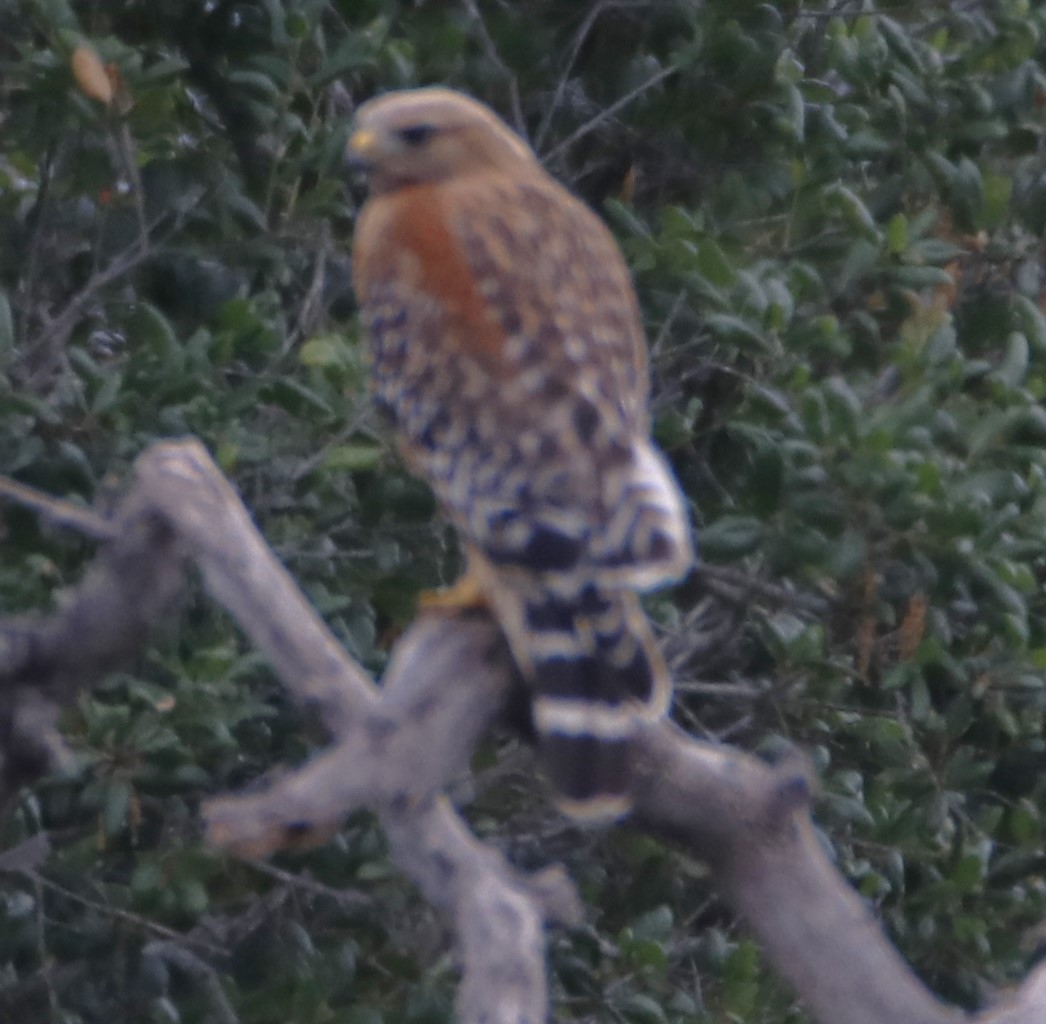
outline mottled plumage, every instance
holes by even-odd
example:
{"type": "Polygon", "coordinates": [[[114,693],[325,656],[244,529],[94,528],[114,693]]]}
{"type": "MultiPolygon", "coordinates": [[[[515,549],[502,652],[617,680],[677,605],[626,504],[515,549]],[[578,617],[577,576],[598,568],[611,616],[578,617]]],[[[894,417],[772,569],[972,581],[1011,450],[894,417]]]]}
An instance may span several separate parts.
{"type": "Polygon", "coordinates": [[[368,171],[372,193],[359,218],[354,245],[354,279],[373,346],[373,383],[377,401],[390,413],[405,459],[431,486],[467,545],[469,577],[500,621],[521,672],[534,690],[534,716],[546,765],[566,810],[582,818],[616,817],[628,809],[628,742],[639,718],[662,716],[671,700],[669,679],[636,593],[680,576],[692,562],[692,550],[683,502],[662,458],[649,441],[647,355],[634,289],[614,240],[600,220],[545,172],[527,146],[485,107],[449,90],[428,89],[387,95],[361,106],[350,149],[368,171]]]}

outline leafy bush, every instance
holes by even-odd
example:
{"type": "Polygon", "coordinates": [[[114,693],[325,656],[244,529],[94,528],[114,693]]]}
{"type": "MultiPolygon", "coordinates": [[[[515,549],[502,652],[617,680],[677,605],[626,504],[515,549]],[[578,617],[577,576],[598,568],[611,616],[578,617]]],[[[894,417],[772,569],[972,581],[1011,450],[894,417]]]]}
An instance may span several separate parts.
{"type": "MultiPolygon", "coordinates": [[[[978,4],[563,3],[404,5],[384,1],[13,0],[0,11],[0,470],[49,491],[101,502],[151,439],[193,432],[215,451],[274,546],[353,654],[376,671],[422,589],[453,578],[458,556],[426,490],[405,473],[369,414],[348,266],[354,204],[340,160],[353,104],[379,90],[443,81],[479,95],[524,129],[552,168],[606,214],[634,268],[654,353],[657,433],[692,501],[706,568],[674,593],[653,598],[680,681],[679,715],[692,729],[773,753],[792,743],[813,752],[823,781],[817,816],[841,864],[927,981],[965,1005],[1023,973],[1046,909],[1043,869],[1046,517],[1046,312],[1042,238],[1046,227],[1046,11],[1023,0],[978,4]],[[77,89],[69,62],[86,45],[115,68],[109,106],[77,89]],[[712,596],[717,646],[696,639],[712,596]]],[[[83,700],[64,725],[82,760],[76,778],[48,780],[29,792],[5,824],[8,843],[47,827],[57,847],[40,878],[8,877],[1,890],[0,963],[12,1006],[50,1006],[55,1020],[203,1021],[212,1008],[205,988],[142,947],[168,927],[188,932],[202,959],[230,949],[222,986],[244,1021],[448,1021],[453,976],[434,922],[390,870],[373,822],[355,818],[326,850],[282,859],[289,876],[219,859],[199,847],[196,803],[308,751],[308,741],[266,669],[207,601],[198,601],[140,667],[83,700]]],[[[555,938],[553,961],[562,1019],[796,1021],[800,1016],[687,860],[629,833],[582,837],[548,811],[523,774],[504,769],[470,808],[478,827],[502,838],[522,863],[566,859],[593,910],[589,929],[555,938]]],[[[6,611],[44,607],[80,573],[89,549],[5,508],[0,603],[6,611]]],[[[476,762],[481,777],[502,747],[476,762]]]]}

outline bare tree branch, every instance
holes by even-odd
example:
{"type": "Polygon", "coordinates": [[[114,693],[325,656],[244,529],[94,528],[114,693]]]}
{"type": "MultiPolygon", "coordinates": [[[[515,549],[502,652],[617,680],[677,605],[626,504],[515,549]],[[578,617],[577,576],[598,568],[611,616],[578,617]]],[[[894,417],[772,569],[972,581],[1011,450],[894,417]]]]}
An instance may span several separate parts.
{"type": "Polygon", "coordinates": [[[217,958],[224,958],[228,952],[194,935],[183,935],[172,929],[142,916],[112,905],[89,899],[47,878],[34,869],[20,872],[42,889],[49,890],[58,894],[64,899],[90,908],[102,916],[120,920],[141,933],[154,935],[167,942],[181,946],[193,946],[201,951],[217,958]]]}
{"type": "Polygon", "coordinates": [[[476,0],[463,0],[463,6],[475,23],[480,41],[487,56],[495,66],[499,68],[507,79],[509,90],[509,98],[514,128],[523,138],[527,138],[526,124],[522,108],[517,77],[501,55],[495,42],[489,31],[482,13],[476,0]]]}
{"type": "Polygon", "coordinates": [[[535,150],[540,150],[543,146],[554,117],[560,106],[563,95],[580,52],[594,25],[604,11],[612,5],[612,0],[596,0],[585,16],[575,35],[562,72],[558,80],[551,100],[547,107],[535,134],[533,142],[535,150]]]}
{"type": "Polygon", "coordinates": [[[34,510],[47,522],[75,530],[94,540],[111,540],[114,533],[113,525],[95,511],[62,499],[58,499],[6,477],[0,477],[0,498],[34,510]]]}
{"type": "MultiPolygon", "coordinates": [[[[151,225],[146,226],[146,232],[119,253],[103,268],[94,272],[85,284],[66,304],[58,314],[44,322],[29,350],[30,359],[35,363],[33,379],[50,372],[69,338],[89,305],[99,293],[147,261],[154,252],[154,246],[149,245],[150,233],[169,215],[165,213],[151,225]]],[[[153,241],[158,244],[169,239],[179,228],[187,213],[199,203],[206,192],[202,188],[180,204],[169,230],[153,241]]]]}
{"type": "MultiPolygon", "coordinates": [[[[56,727],[59,710],[82,690],[90,687],[140,654],[153,630],[170,616],[182,592],[185,572],[184,547],[160,512],[136,489],[123,502],[112,541],[104,547],[79,586],[70,595],[59,613],[52,616],[19,616],[0,621],[0,804],[6,803],[19,786],[45,772],[66,769],[71,760],[56,727]]],[[[97,536],[97,522],[83,519],[97,536]]],[[[65,516],[63,525],[74,525],[72,517],[65,516]]]]}
{"type": "MultiPolygon", "coordinates": [[[[10,709],[43,685],[41,701],[69,695],[75,685],[54,686],[70,656],[59,640],[79,653],[83,644],[69,624],[84,622],[84,593],[91,594],[106,612],[90,620],[95,631],[85,685],[96,679],[100,668],[142,642],[175,588],[168,580],[190,560],[199,567],[210,590],[272,661],[291,693],[318,712],[335,740],[326,751],[263,791],[214,800],[205,811],[211,841],[237,852],[266,853],[297,838],[323,835],[355,807],[374,808],[388,836],[393,859],[454,925],[463,970],[457,1010],[464,1024],[537,1024],[548,1016],[543,926],[550,921],[577,921],[579,905],[567,878],[556,869],[527,877],[472,835],[441,791],[465,769],[471,750],[518,686],[497,625],[481,614],[462,617],[428,613],[400,641],[380,689],[345,655],[252,526],[245,509],[200,445],[185,441],[154,446],[139,459],[134,483],[114,515],[115,533],[69,606],[47,620],[0,622],[0,722],[17,717],[10,709]],[[99,593],[105,587],[137,594],[156,562],[165,596],[148,616],[125,598],[99,593]],[[142,557],[150,543],[157,549],[154,562],[142,557]]],[[[683,843],[709,865],[714,883],[758,938],[770,964],[795,987],[814,1018],[824,1024],[1039,1024],[1046,1018],[1046,966],[994,1007],[971,1017],[939,1001],[906,966],[864,903],[835,869],[809,817],[814,783],[809,768],[798,756],[773,766],[727,746],[698,742],[670,723],[656,723],[642,733],[635,756],[633,826],[683,843]]]]}
{"type": "Polygon", "coordinates": [[[613,118],[623,109],[646,92],[677,72],[678,68],[670,66],[660,70],[605,108],[542,156],[542,162],[550,163],[605,122],[613,118]]]}

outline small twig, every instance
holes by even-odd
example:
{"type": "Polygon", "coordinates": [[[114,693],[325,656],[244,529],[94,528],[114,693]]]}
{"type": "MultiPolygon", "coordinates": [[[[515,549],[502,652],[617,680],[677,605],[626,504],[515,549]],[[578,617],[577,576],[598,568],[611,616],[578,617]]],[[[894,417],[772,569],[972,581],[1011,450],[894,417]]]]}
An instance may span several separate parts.
{"type": "Polygon", "coordinates": [[[650,347],[653,359],[657,360],[662,354],[662,348],[672,327],[682,308],[687,296],[687,289],[683,288],[677,294],[662,325],[650,347]]]}
{"type": "Polygon", "coordinates": [[[126,173],[131,185],[133,202],[137,218],[139,231],[139,244],[143,250],[149,250],[149,229],[146,221],[144,185],[136,157],[134,141],[127,121],[123,120],[115,132],[118,150],[126,173]]]}
{"type": "Polygon", "coordinates": [[[320,229],[320,243],[316,251],[316,260],[310,284],[301,302],[294,326],[287,334],[280,351],[281,357],[291,351],[299,342],[303,341],[312,333],[313,325],[317,317],[317,312],[322,306],[323,295],[328,255],[330,251],[329,224],[325,220],[320,229]]]}
{"type": "MultiPolygon", "coordinates": [[[[288,80],[288,86],[281,91],[276,109],[278,116],[279,127],[285,128],[281,137],[275,119],[272,133],[273,141],[273,158],[269,163],[269,171],[265,185],[265,195],[263,209],[264,222],[268,225],[272,224],[279,178],[278,173],[289,144],[285,129],[286,120],[294,99],[294,76],[288,80]]],[[[285,219],[290,215],[297,201],[302,178],[299,173],[290,185],[285,212],[285,219]]],[[[300,54],[300,41],[293,41],[291,62],[293,66],[297,65],[300,54]]],[[[315,104],[312,111],[315,118],[315,104]]]]}
{"type": "Polygon", "coordinates": [[[510,102],[514,126],[518,134],[525,139],[527,138],[526,124],[522,108],[517,77],[502,57],[490,33],[476,0],[463,0],[463,5],[475,22],[480,39],[487,56],[506,76],[508,81],[510,102]]]}
{"type": "Polygon", "coordinates": [[[534,146],[537,151],[543,146],[555,114],[558,110],[568,81],[582,47],[597,20],[602,13],[613,4],[613,0],[598,0],[587,13],[574,38],[568,57],[552,98],[534,136],[534,146]]]}
{"type": "Polygon", "coordinates": [[[212,945],[193,937],[175,931],[137,914],[84,897],[54,882],[35,870],[20,872],[25,877],[44,889],[48,889],[69,900],[101,914],[125,922],[146,933],[150,933],[181,946],[192,944],[210,955],[224,959],[228,954],[228,950],[212,945]]]}
{"type": "Polygon", "coordinates": [[[49,319],[34,344],[35,351],[44,351],[49,354],[73,329],[79,319],[84,308],[97,292],[120,278],[143,262],[152,251],[137,240],[115,257],[107,267],[94,273],[84,286],[66,305],[56,317],[49,319]]]}
{"type": "Polygon", "coordinates": [[[107,267],[94,273],[81,290],[71,299],[56,317],[48,319],[33,345],[33,352],[46,352],[45,367],[52,365],[54,352],[73,330],[84,309],[96,293],[135,268],[151,255],[151,250],[141,244],[140,238],[115,257],[107,267]]]}
{"type": "Polygon", "coordinates": [[[745,572],[725,566],[702,564],[694,572],[720,594],[734,601],[748,595],[755,595],[771,600],[780,605],[789,605],[813,615],[824,615],[831,607],[827,600],[808,594],[801,593],[784,586],[774,584],[745,572]]]}
{"type": "Polygon", "coordinates": [[[870,11],[863,9],[851,11],[815,11],[805,10],[796,12],[794,16],[795,20],[829,21],[836,19],[848,19],[863,18],[874,19],[884,16],[884,12],[870,11]]]}
{"type": "Polygon", "coordinates": [[[40,167],[40,181],[34,206],[35,214],[33,221],[32,234],[28,248],[27,266],[22,290],[23,302],[19,318],[19,337],[24,338],[28,336],[34,297],[43,228],[48,209],[52,171],[56,157],[58,142],[55,137],[49,144],[40,167]]]}
{"type": "Polygon", "coordinates": [[[112,540],[116,533],[113,524],[93,510],[75,504],[69,501],[53,497],[7,477],[0,476],[0,497],[37,512],[49,523],[76,531],[94,540],[105,541],[112,540]]]}
{"type": "MultiPolygon", "coordinates": [[[[47,321],[33,346],[34,352],[45,352],[44,369],[51,365],[54,351],[72,331],[89,302],[100,291],[137,267],[152,255],[152,247],[139,238],[115,257],[107,267],[94,273],[80,291],[71,298],[59,314],[47,321]]],[[[171,229],[164,236],[164,240],[169,239],[180,227],[185,214],[203,198],[205,191],[201,189],[192,201],[187,203],[179,210],[171,229]]],[[[147,227],[146,240],[149,231],[167,216],[166,212],[147,227]]]]}
{"type": "Polygon", "coordinates": [[[551,162],[581,139],[589,134],[646,92],[678,71],[675,65],[660,70],[620,98],[584,124],[542,156],[543,163],[551,162]]]}
{"type": "Polygon", "coordinates": [[[248,859],[243,861],[260,873],[272,878],[289,887],[327,898],[343,907],[356,908],[372,906],[374,901],[371,897],[357,891],[340,890],[317,881],[310,877],[297,875],[279,868],[269,862],[257,859],[248,859]]]}
{"type": "Polygon", "coordinates": [[[678,682],[675,687],[675,693],[697,695],[725,700],[734,700],[738,699],[753,700],[763,695],[765,690],[751,684],[745,683],[711,682],[695,680],[678,682]]]}
{"type": "Polygon", "coordinates": [[[331,435],[312,455],[306,458],[292,471],[291,480],[296,483],[310,476],[327,458],[331,450],[338,445],[346,442],[358,433],[367,429],[371,421],[371,409],[370,405],[366,405],[335,434],[331,435]]]}
{"type": "MultiPolygon", "coordinates": [[[[27,871],[24,876],[33,884],[36,909],[36,950],[38,961],[41,965],[48,964],[52,958],[49,953],[46,940],[47,932],[46,924],[45,903],[43,896],[43,880],[40,875],[33,871],[27,871]]],[[[55,988],[54,981],[49,972],[44,972],[42,976],[43,985],[46,993],[51,1014],[54,1015],[59,1005],[57,992],[55,988]]]]}

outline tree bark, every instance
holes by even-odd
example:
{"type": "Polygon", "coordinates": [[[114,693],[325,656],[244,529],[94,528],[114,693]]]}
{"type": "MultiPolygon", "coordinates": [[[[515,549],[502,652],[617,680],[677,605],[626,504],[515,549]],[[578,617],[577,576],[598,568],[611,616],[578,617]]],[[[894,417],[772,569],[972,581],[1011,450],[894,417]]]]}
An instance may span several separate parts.
{"type": "MultiPolygon", "coordinates": [[[[208,589],[272,663],[291,695],[318,715],[332,738],[328,749],[261,792],[212,800],[204,810],[209,842],[242,855],[262,856],[286,845],[323,838],[357,807],[374,810],[386,830],[393,860],[454,926],[463,971],[457,1009],[464,1024],[537,1024],[548,1019],[544,924],[578,922],[582,911],[568,878],[557,868],[525,876],[472,834],[442,792],[467,766],[474,746],[518,693],[518,682],[497,625],[483,614],[424,613],[399,641],[380,688],[346,655],[265,544],[235,493],[198,442],[155,444],[138,461],[132,485],[102,532],[110,538],[73,597],[54,615],[0,621],[0,749],[8,789],[61,761],[63,747],[53,725],[58,707],[142,650],[152,630],[171,614],[188,563],[200,569],[208,589]]],[[[647,726],[638,743],[633,785],[636,810],[627,825],[682,843],[708,864],[714,883],[758,939],[770,964],[793,986],[814,1019],[826,1024],[1038,1024],[1046,1020],[1046,967],[1040,967],[995,1006],[972,1017],[939,1001],[904,963],[868,909],[831,863],[810,819],[813,776],[800,756],[772,765],[731,747],[698,742],[667,721],[647,726]]]]}

